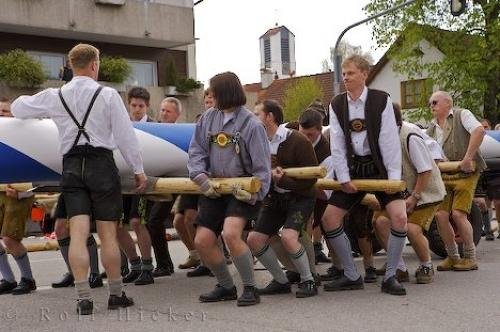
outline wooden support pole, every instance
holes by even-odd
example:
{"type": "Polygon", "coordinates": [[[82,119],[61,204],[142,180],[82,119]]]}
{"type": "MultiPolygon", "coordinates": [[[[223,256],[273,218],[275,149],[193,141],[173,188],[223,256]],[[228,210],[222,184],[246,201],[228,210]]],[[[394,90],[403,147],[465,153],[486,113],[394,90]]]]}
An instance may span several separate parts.
{"type": "Polygon", "coordinates": [[[284,169],[284,172],[287,176],[298,179],[312,179],[323,178],[327,175],[327,171],[325,167],[321,166],[315,166],[313,167],[306,167],[288,168],[284,169]]]}
{"type": "MultiPolygon", "coordinates": [[[[174,194],[200,194],[201,192],[198,185],[196,184],[188,178],[159,178],[154,187],[154,192],[148,194],[174,194]]],[[[261,183],[259,179],[255,177],[242,177],[238,178],[218,178],[210,179],[214,182],[219,184],[218,193],[223,194],[231,194],[235,185],[239,185],[243,189],[251,193],[255,193],[259,191],[261,187],[261,183]]]]}
{"type": "MultiPolygon", "coordinates": [[[[455,173],[462,172],[460,168],[460,161],[449,161],[447,162],[442,162],[438,163],[439,170],[443,173],[455,173]]],[[[476,168],[476,164],[473,160],[472,165],[473,170],[474,172],[476,168]]]]}
{"type": "MultiPolygon", "coordinates": [[[[356,186],[359,191],[382,191],[397,192],[402,191],[406,189],[406,185],[404,181],[394,180],[365,179],[361,179],[359,180],[352,180],[351,182],[356,186]]],[[[340,183],[332,179],[318,179],[316,186],[318,189],[327,190],[341,190],[342,188],[340,183]]]]}

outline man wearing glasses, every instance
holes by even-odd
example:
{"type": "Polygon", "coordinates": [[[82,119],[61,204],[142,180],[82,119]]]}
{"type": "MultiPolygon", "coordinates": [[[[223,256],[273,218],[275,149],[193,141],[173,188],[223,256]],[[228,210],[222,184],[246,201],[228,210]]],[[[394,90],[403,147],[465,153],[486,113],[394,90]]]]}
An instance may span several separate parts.
{"type": "Polygon", "coordinates": [[[460,168],[462,172],[460,178],[453,180],[453,185],[448,186],[447,195],[436,213],[436,217],[439,233],[445,245],[448,256],[442,263],[437,266],[437,271],[469,271],[478,269],[472,227],[466,216],[470,211],[477,182],[481,171],[485,169],[486,165],[479,152],[479,148],[485,134],[484,128],[468,109],[453,109],[453,100],[449,93],[442,91],[437,91],[431,96],[429,104],[434,118],[426,132],[441,145],[445,154],[449,161],[460,161],[460,168]],[[460,258],[455,240],[455,232],[449,220],[450,214],[456,226],[457,230],[464,242],[464,259],[460,258]],[[473,166],[473,160],[476,164],[475,170],[473,166]]]}

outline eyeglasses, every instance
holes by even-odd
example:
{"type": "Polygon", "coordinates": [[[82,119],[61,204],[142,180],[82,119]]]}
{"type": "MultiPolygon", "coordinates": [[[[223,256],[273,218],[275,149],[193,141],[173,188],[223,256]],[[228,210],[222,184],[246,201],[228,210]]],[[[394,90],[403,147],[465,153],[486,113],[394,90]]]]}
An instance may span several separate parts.
{"type": "Polygon", "coordinates": [[[428,105],[430,106],[428,107],[434,106],[439,103],[438,102],[437,100],[432,100],[434,101],[430,101],[428,105]]]}

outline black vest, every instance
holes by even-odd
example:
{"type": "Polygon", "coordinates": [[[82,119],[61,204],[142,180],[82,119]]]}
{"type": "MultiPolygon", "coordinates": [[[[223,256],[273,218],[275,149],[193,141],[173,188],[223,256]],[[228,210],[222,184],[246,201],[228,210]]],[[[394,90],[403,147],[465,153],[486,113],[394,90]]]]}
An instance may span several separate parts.
{"type": "MultiPolygon", "coordinates": [[[[387,171],[384,165],[378,142],[381,125],[381,116],[387,104],[388,95],[386,92],[372,89],[368,89],[367,99],[365,105],[365,120],[368,140],[371,152],[371,155],[380,174],[383,178],[387,178],[387,171]]],[[[338,95],[331,101],[331,106],[336,115],[340,125],[344,133],[348,166],[350,169],[353,162],[354,153],[351,138],[350,122],[347,95],[346,91],[343,93],[338,95]]]]}

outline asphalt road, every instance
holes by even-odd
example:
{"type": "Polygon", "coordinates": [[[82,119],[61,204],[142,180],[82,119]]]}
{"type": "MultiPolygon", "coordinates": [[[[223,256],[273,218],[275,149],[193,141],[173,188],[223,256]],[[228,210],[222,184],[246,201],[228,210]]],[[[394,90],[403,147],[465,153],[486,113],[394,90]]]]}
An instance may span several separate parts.
{"type": "MultiPolygon", "coordinates": [[[[321,289],[318,296],[306,299],[296,299],[293,294],[288,294],[262,298],[261,304],[244,308],[237,307],[235,302],[204,304],[198,302],[198,295],[212,288],[215,283],[214,278],[205,277],[192,279],[186,277],[185,271],[177,270],[173,276],[156,279],[155,284],[147,286],[126,286],[126,293],[134,298],[136,305],[126,310],[109,312],[106,308],[107,290],[103,288],[93,290],[96,309],[94,315],[81,318],[75,314],[75,289],[50,289],[51,282],[57,281],[65,271],[65,266],[58,251],[29,253],[39,290],[29,295],[21,296],[0,295],[0,331],[200,331],[387,331],[489,331],[500,330],[500,247],[500,239],[489,243],[483,239],[478,248],[479,270],[471,272],[437,272],[434,283],[427,285],[416,285],[413,278],[407,286],[408,296],[399,297],[380,293],[380,282],[366,285],[364,290],[327,293],[321,289]]],[[[180,240],[168,243],[175,263],[183,262],[187,253],[180,240]]],[[[410,246],[406,247],[404,257],[412,273],[418,265],[410,246]]],[[[267,271],[256,271],[256,278],[260,286],[271,279],[267,271]]],[[[384,264],[385,256],[376,256],[376,266],[384,264]]],[[[235,281],[239,284],[235,268],[231,266],[235,281]]],[[[320,265],[319,270],[324,272],[329,265],[320,265]]],[[[358,268],[362,266],[361,261],[357,258],[358,268]]],[[[17,276],[17,268],[12,260],[14,269],[17,276]]],[[[440,261],[435,256],[435,265],[440,261]]]]}

